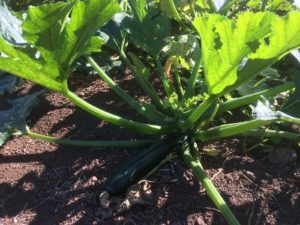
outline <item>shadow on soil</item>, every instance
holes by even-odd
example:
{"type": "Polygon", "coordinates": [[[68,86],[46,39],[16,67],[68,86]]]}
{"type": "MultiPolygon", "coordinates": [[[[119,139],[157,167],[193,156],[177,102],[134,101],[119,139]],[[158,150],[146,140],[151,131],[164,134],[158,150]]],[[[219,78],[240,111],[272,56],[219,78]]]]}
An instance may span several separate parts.
{"type": "MultiPolygon", "coordinates": [[[[13,187],[9,184],[5,183],[0,184],[2,205],[0,217],[14,218],[18,222],[18,216],[29,209],[35,216],[28,224],[32,225],[49,224],[159,224],[211,224],[215,225],[226,224],[200,185],[192,176],[191,172],[184,169],[180,162],[167,163],[150,179],[156,181],[153,187],[161,189],[159,208],[152,206],[134,206],[130,211],[103,221],[96,217],[94,207],[88,204],[89,193],[97,193],[102,190],[105,179],[110,173],[112,169],[116,168],[120,162],[124,163],[129,155],[122,153],[103,151],[103,152],[65,148],[59,148],[55,152],[17,156],[9,156],[1,157],[0,163],[22,163],[39,162],[45,166],[43,173],[39,176],[34,172],[30,172],[23,176],[13,187]],[[95,175],[99,179],[96,181],[92,180],[95,175]]],[[[265,188],[265,184],[274,185],[274,180],[286,180],[288,177],[276,176],[278,171],[270,174],[271,170],[258,165],[262,163],[255,161],[239,168],[227,170],[222,174],[225,178],[215,180],[225,200],[231,203],[230,207],[242,224],[266,224],[266,216],[272,217],[274,224],[299,224],[300,198],[293,198],[294,193],[299,193],[299,186],[289,184],[283,185],[278,184],[278,190],[271,192],[276,187],[269,189],[265,188]],[[256,178],[249,182],[243,176],[249,176],[249,172],[253,173],[256,178]],[[247,196],[245,197],[231,195],[232,191],[247,196]],[[256,169],[264,169],[264,173],[256,170],[256,169]],[[248,170],[247,166],[254,169],[248,170]],[[242,171],[248,171],[245,175],[242,171]]],[[[226,162],[229,164],[237,164],[238,156],[234,159],[226,162]]]]}

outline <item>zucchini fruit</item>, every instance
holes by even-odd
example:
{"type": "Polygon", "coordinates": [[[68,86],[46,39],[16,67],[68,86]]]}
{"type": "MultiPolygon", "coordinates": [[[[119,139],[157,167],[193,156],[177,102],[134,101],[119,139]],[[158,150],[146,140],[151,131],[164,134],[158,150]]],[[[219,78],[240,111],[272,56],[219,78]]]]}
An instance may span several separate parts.
{"type": "Polygon", "coordinates": [[[117,195],[125,193],[128,188],[133,184],[145,177],[166,158],[168,154],[172,152],[177,144],[176,137],[168,137],[158,142],[146,149],[140,152],[127,163],[119,168],[113,172],[111,176],[108,180],[105,186],[105,190],[112,195],[117,195]]]}

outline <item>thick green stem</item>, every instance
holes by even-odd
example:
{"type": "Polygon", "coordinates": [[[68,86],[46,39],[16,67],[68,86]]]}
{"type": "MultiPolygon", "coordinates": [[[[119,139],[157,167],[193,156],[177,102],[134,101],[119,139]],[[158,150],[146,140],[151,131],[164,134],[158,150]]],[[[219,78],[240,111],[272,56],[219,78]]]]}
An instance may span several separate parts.
{"type": "Polygon", "coordinates": [[[182,99],[184,95],[184,91],[182,87],[181,78],[180,80],[179,72],[177,67],[177,63],[174,67],[174,69],[175,79],[178,91],[178,96],[179,94],[180,99],[182,99]]]}
{"type": "Polygon", "coordinates": [[[292,123],[300,125],[300,119],[298,118],[293,117],[281,112],[278,112],[279,117],[281,121],[285,122],[292,123]]]}
{"type": "Polygon", "coordinates": [[[200,54],[202,53],[200,52],[196,59],[196,61],[194,67],[193,67],[191,76],[189,80],[188,81],[187,88],[185,94],[185,98],[189,98],[193,96],[194,96],[194,92],[195,86],[199,72],[200,66],[201,66],[202,58],[200,54]]]}
{"type": "Polygon", "coordinates": [[[188,145],[187,141],[186,143],[183,143],[183,159],[187,166],[191,169],[192,169],[197,178],[199,179],[207,192],[208,195],[220,211],[223,216],[224,217],[228,224],[233,225],[240,225],[240,224],[220,194],[217,189],[212,182],[208,177],[201,163],[198,159],[195,159],[191,154],[188,145]]]}
{"type": "Polygon", "coordinates": [[[269,130],[255,129],[242,134],[244,136],[260,137],[275,138],[282,138],[292,140],[300,141],[300,134],[291,132],[285,131],[269,130]]]}
{"type": "Polygon", "coordinates": [[[229,100],[222,104],[219,109],[219,112],[229,111],[236,108],[247,105],[256,101],[262,96],[267,97],[271,97],[275,96],[280,93],[293,89],[295,86],[294,82],[287,82],[287,83],[275,87],[251,94],[241,97],[229,100]]]}
{"type": "Polygon", "coordinates": [[[141,147],[148,146],[154,143],[156,141],[154,140],[142,140],[122,141],[98,141],[78,140],[74,140],[63,138],[56,138],[46,135],[44,135],[32,132],[27,128],[26,133],[24,133],[32,138],[45,141],[52,143],[64,145],[69,145],[74,146],[85,147],[106,148],[136,148],[141,147]]]}
{"type": "Polygon", "coordinates": [[[156,92],[155,89],[144,80],[140,78],[136,74],[136,72],[133,65],[132,65],[130,61],[124,52],[123,49],[121,49],[120,54],[121,57],[124,61],[132,73],[136,80],[148,96],[149,94],[149,96],[153,102],[160,110],[164,111],[164,105],[162,101],[156,92]]]}
{"type": "MultiPolygon", "coordinates": [[[[217,113],[219,108],[219,104],[216,104],[213,108],[213,110],[209,113],[208,117],[203,119],[203,120],[201,119],[197,121],[196,126],[195,126],[197,130],[205,128],[215,117],[217,113]]],[[[202,117],[206,116],[205,115],[204,113],[202,117]]],[[[212,104],[211,108],[213,106],[212,104]]],[[[209,112],[209,109],[208,110],[209,112]]]]}
{"type": "Polygon", "coordinates": [[[170,133],[174,128],[170,126],[161,126],[149,124],[142,123],[127,119],[124,118],[107,112],[94,106],[77,96],[69,90],[65,90],[64,92],[65,96],[77,106],[88,112],[98,118],[118,126],[126,128],[137,132],[142,133],[153,135],[161,134],[170,133]]]}
{"type": "Polygon", "coordinates": [[[178,125],[183,131],[185,131],[194,125],[196,121],[200,118],[207,109],[214,103],[215,99],[213,98],[208,98],[208,99],[201,103],[198,107],[194,109],[188,118],[184,121],[180,121],[178,125]]]}
{"type": "Polygon", "coordinates": [[[252,120],[243,122],[227,124],[212,128],[207,130],[203,130],[197,133],[196,138],[198,140],[205,141],[229,137],[242,134],[244,133],[263,126],[269,125],[276,121],[278,119],[267,120],[263,120],[256,119],[252,120]]]}
{"type": "MultiPolygon", "coordinates": [[[[147,111],[147,109],[136,101],[136,100],[129,95],[117,84],[111,79],[91,57],[87,57],[88,62],[91,64],[94,69],[99,75],[115,93],[125,101],[134,109],[141,115],[150,120],[153,122],[157,123],[162,124],[164,119],[159,112],[155,113],[155,114],[151,112],[147,111]]],[[[155,108],[154,106],[151,108],[155,108]]],[[[154,109],[153,112],[155,112],[154,109]]]]}

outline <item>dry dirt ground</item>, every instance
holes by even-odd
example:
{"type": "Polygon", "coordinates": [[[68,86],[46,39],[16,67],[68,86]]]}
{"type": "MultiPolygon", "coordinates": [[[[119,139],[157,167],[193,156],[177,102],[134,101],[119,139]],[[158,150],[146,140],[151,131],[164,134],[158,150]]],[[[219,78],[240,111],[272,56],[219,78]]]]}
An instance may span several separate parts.
{"type": "MultiPolygon", "coordinates": [[[[0,225],[7,225],[15,224],[38,225],[73,224],[79,225],[100,224],[141,225],[157,225],[170,224],[174,225],[195,224],[219,225],[226,224],[218,211],[212,203],[199,183],[177,158],[164,165],[149,178],[153,188],[158,190],[157,201],[153,204],[141,205],[134,205],[130,210],[105,219],[99,216],[100,205],[91,204],[89,200],[92,193],[99,193],[103,189],[105,181],[111,172],[135,154],[139,150],[121,149],[100,149],[59,146],[30,138],[26,136],[12,137],[0,150],[0,225]]],[[[206,144],[201,147],[210,149],[215,148],[222,150],[222,154],[217,157],[202,156],[203,163],[210,177],[230,206],[234,213],[243,225],[295,225],[300,224],[300,170],[299,157],[280,162],[273,160],[265,153],[245,154],[243,150],[243,139],[231,139],[206,144]]],[[[40,97],[40,104],[32,112],[28,120],[29,125],[33,131],[58,137],[69,137],[90,140],[125,140],[129,138],[146,138],[98,120],[72,105],[60,94],[50,92],[40,97]]],[[[125,105],[99,80],[90,78],[88,82],[82,82],[80,77],[75,79],[76,93],[87,100],[109,111],[131,118],[138,118],[135,113],[125,105]],[[86,86],[78,84],[90,84],[86,86]]],[[[126,79],[116,80],[124,87],[131,87],[135,84],[131,77],[127,75],[126,79]]],[[[35,88],[28,84],[7,98],[13,98],[35,88]]],[[[286,142],[280,147],[282,151],[287,150],[300,151],[292,143],[286,142]]],[[[2,97],[0,106],[4,107],[7,99],[2,97]]],[[[130,94],[138,96],[138,90],[130,94]]]]}

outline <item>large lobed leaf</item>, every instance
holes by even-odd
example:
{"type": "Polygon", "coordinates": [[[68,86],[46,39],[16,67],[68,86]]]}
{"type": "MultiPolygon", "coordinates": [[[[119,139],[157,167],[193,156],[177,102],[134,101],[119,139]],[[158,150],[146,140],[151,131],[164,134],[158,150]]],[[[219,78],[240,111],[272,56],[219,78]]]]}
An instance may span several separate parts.
{"type": "Polygon", "coordinates": [[[155,9],[151,9],[148,13],[143,19],[143,21],[138,20],[136,17],[124,19],[122,23],[123,27],[122,28],[127,30],[128,33],[131,40],[135,45],[140,47],[144,49],[145,51],[149,53],[154,57],[158,56],[159,53],[166,44],[165,38],[171,35],[171,24],[169,19],[165,15],[161,15],[159,11],[155,9]]]}
{"type": "Polygon", "coordinates": [[[0,70],[2,70],[18,76],[32,81],[36,83],[44,86],[53,90],[60,91],[62,90],[62,85],[54,79],[58,75],[55,69],[56,68],[44,67],[46,63],[43,59],[38,60],[35,58],[35,54],[30,47],[25,47],[13,46],[0,37],[0,70]]]}
{"type": "Polygon", "coordinates": [[[22,26],[24,33],[24,37],[30,45],[25,47],[13,46],[0,37],[0,69],[14,74],[57,91],[62,91],[62,83],[67,77],[71,71],[73,62],[81,56],[95,51],[99,51],[103,41],[99,38],[95,36],[95,32],[109,20],[119,9],[118,1],[100,0],[89,0],[87,1],[70,1],[66,3],[61,2],[34,7],[29,8],[27,17],[22,26]]]}
{"type": "Polygon", "coordinates": [[[236,19],[229,19],[223,16],[212,14],[202,16],[194,20],[194,25],[201,37],[204,69],[210,94],[215,95],[221,94],[229,88],[232,88],[245,82],[252,78],[265,68],[273,64],[293,49],[300,47],[300,25],[299,27],[300,16],[300,12],[291,12],[285,17],[281,17],[269,12],[261,12],[257,13],[249,12],[241,13],[236,19]]]}

